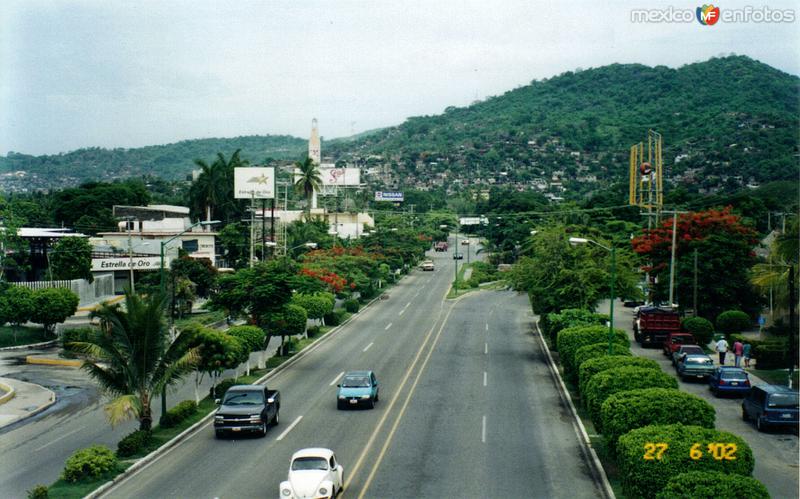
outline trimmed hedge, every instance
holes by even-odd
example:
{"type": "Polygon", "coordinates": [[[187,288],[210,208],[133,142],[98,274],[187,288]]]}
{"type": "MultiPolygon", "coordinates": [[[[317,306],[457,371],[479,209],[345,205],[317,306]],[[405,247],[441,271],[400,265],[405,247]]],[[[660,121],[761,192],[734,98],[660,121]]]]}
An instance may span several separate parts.
{"type": "MultiPolygon", "coordinates": [[[[574,364],[574,357],[575,353],[580,347],[602,342],[608,340],[608,328],[604,326],[577,326],[564,329],[559,332],[557,340],[559,356],[564,369],[565,374],[573,381],[577,379],[577,365],[574,364]]],[[[619,329],[614,329],[615,343],[619,343],[629,348],[630,344],[627,334],[623,331],[619,329]]]]}
{"type": "Polygon", "coordinates": [[[359,311],[360,307],[358,300],[352,299],[348,300],[346,300],[343,304],[345,310],[350,313],[356,313],[359,311]]]}
{"type": "Polygon", "coordinates": [[[101,445],[96,445],[75,451],[66,461],[64,469],[60,477],[67,482],[77,482],[86,479],[95,479],[117,469],[118,463],[117,457],[108,447],[101,445]]]}
{"type": "MultiPolygon", "coordinates": [[[[600,357],[609,357],[609,346],[607,341],[599,343],[596,343],[579,348],[575,353],[574,358],[574,363],[576,367],[576,372],[580,374],[580,368],[586,361],[600,357]]],[[[618,343],[613,343],[611,356],[633,356],[629,348],[618,343]]],[[[579,375],[577,379],[579,380],[579,375]]]]}
{"type": "Polygon", "coordinates": [[[769,499],[770,496],[766,487],[756,479],[740,475],[730,475],[715,471],[693,471],[679,474],[670,479],[664,489],[656,495],[656,499],[720,499],[724,498],[737,499],[769,499]]]}
{"type": "Polygon", "coordinates": [[[557,336],[560,331],[567,328],[581,326],[602,325],[610,318],[604,314],[597,314],[585,309],[565,309],[558,313],[550,313],[544,316],[540,324],[542,329],[542,333],[550,337],[551,343],[555,346],[557,342],[557,336]]]}
{"type": "Polygon", "coordinates": [[[257,326],[248,325],[232,326],[225,332],[229,335],[240,340],[243,345],[247,348],[248,352],[256,352],[265,348],[265,344],[266,334],[264,330],[257,326]]]}
{"type": "Polygon", "coordinates": [[[598,430],[602,432],[602,424],[600,413],[603,402],[610,396],[619,392],[644,388],[669,388],[678,389],[678,384],[676,379],[664,372],[659,370],[637,367],[626,366],[607,370],[593,376],[586,386],[586,391],[583,397],[591,419],[598,430]]]}
{"type": "Polygon", "coordinates": [[[615,455],[617,442],[619,437],[634,429],[650,425],[672,424],[679,423],[713,429],[715,422],[715,408],[700,397],[674,389],[664,388],[646,388],[619,392],[609,396],[601,406],[601,418],[603,431],[609,450],[615,455]]]}
{"type": "Polygon", "coordinates": [[[734,474],[749,476],[754,469],[754,457],[748,444],[741,438],[730,433],[716,430],[678,424],[671,425],[653,425],[633,430],[619,438],[617,448],[618,462],[624,495],[631,497],[652,497],[665,488],[668,482],[682,473],[693,471],[717,471],[729,475],[734,474]],[[708,443],[736,444],[735,460],[716,459],[707,451],[708,443]],[[647,443],[664,443],[669,446],[660,459],[649,460],[644,458],[647,443]],[[697,460],[691,459],[691,449],[696,443],[703,456],[697,460]]]}
{"type": "Polygon", "coordinates": [[[64,329],[61,335],[61,341],[62,347],[66,350],[71,350],[70,344],[74,342],[86,342],[95,333],[96,329],[92,327],[82,327],[76,328],[64,329]]]}
{"type": "Polygon", "coordinates": [[[754,324],[747,313],[737,310],[724,311],[716,317],[716,330],[724,334],[739,333],[750,328],[754,324]]]}
{"type": "Polygon", "coordinates": [[[152,441],[152,434],[150,431],[142,430],[136,430],[120,440],[117,445],[117,456],[122,457],[128,457],[137,453],[152,441]]]}
{"type": "Polygon", "coordinates": [[[696,342],[700,345],[706,345],[711,342],[714,332],[713,324],[707,319],[700,317],[689,317],[682,320],[681,325],[683,329],[693,335],[696,342]]]}
{"type": "Polygon", "coordinates": [[[328,326],[338,326],[344,321],[347,311],[342,309],[339,309],[324,315],[324,324],[328,326]]]}
{"type": "Polygon", "coordinates": [[[592,377],[597,373],[620,367],[624,367],[629,366],[661,370],[659,364],[654,360],[641,357],[622,355],[614,355],[612,356],[603,356],[589,359],[579,365],[579,392],[583,394],[587,384],[592,377]]]}
{"type": "Polygon", "coordinates": [[[165,428],[169,428],[177,426],[180,423],[197,412],[197,405],[194,400],[184,400],[166,412],[159,422],[159,426],[165,428]]]}

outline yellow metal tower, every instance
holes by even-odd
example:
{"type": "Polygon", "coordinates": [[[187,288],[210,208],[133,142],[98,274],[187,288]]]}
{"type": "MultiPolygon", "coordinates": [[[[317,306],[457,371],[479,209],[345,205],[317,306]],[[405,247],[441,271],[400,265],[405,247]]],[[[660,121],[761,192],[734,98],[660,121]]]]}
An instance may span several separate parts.
{"type": "Polygon", "coordinates": [[[663,204],[663,171],[662,148],[662,135],[654,130],[648,130],[647,145],[646,152],[643,142],[633,145],[630,150],[630,182],[629,187],[630,205],[646,208],[649,212],[656,211],[656,216],[660,214],[663,204]]]}

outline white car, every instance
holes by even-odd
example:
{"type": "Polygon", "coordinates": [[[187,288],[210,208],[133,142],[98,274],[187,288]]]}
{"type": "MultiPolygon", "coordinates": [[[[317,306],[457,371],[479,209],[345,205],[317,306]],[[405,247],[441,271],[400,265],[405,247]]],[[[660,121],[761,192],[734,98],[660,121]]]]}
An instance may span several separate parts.
{"type": "Polygon", "coordinates": [[[343,486],[343,467],[338,463],[332,450],[323,448],[307,448],[294,453],[292,457],[287,480],[280,483],[280,498],[285,499],[318,499],[323,498],[332,499],[340,493],[343,486]]]}

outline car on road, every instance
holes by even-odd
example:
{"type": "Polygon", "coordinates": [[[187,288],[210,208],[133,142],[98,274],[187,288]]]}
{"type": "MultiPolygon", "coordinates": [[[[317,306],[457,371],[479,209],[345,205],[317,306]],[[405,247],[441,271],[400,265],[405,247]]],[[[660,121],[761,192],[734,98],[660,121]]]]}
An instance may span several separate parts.
{"type": "Polygon", "coordinates": [[[453,257],[454,260],[459,260],[463,259],[463,254],[456,252],[454,252],[453,257]]]}
{"type": "Polygon", "coordinates": [[[465,239],[461,241],[461,245],[468,245],[470,244],[470,240],[469,239],[465,239]]]}
{"type": "Polygon", "coordinates": [[[798,424],[798,392],[784,386],[772,385],[757,385],[752,387],[750,391],[742,402],[742,419],[746,421],[753,420],[758,430],[763,432],[766,428],[779,426],[791,427],[797,432],[798,424]]]}
{"type": "Polygon", "coordinates": [[[689,354],[678,361],[677,368],[678,375],[684,382],[691,378],[704,379],[712,375],[714,371],[714,367],[713,360],[707,354],[689,354]]]}
{"type": "Polygon", "coordinates": [[[668,335],[663,345],[663,352],[665,356],[672,358],[672,355],[683,345],[695,345],[696,343],[693,334],[687,333],[673,332],[668,335]]]}
{"type": "Polygon", "coordinates": [[[284,499],[333,499],[341,492],[343,485],[343,466],[339,464],[333,451],[325,448],[307,448],[296,452],[292,455],[287,479],[280,484],[280,497],[284,499]]]}
{"type": "Polygon", "coordinates": [[[423,271],[434,271],[435,269],[434,262],[430,260],[425,260],[427,261],[422,262],[421,267],[423,271]]]}
{"type": "Polygon", "coordinates": [[[705,354],[705,352],[701,346],[695,345],[682,345],[672,354],[672,362],[677,370],[677,365],[680,360],[684,357],[689,354],[705,354]]]}
{"type": "Polygon", "coordinates": [[[342,409],[349,407],[356,407],[363,404],[370,408],[374,408],[375,403],[379,401],[379,383],[373,371],[367,370],[361,371],[352,371],[348,372],[344,375],[340,384],[338,384],[337,403],[337,408],[342,409]]]}
{"type": "Polygon", "coordinates": [[[446,252],[448,249],[448,243],[443,241],[442,241],[435,243],[434,250],[437,252],[446,252]]]}
{"type": "Polygon", "coordinates": [[[749,377],[746,371],[742,368],[730,366],[720,366],[715,369],[713,374],[708,379],[710,390],[717,396],[726,393],[745,395],[750,391],[751,387],[749,377]]]}
{"type": "Polygon", "coordinates": [[[271,390],[262,385],[234,385],[227,390],[222,400],[215,401],[220,405],[214,417],[214,428],[216,438],[232,433],[255,432],[262,436],[266,435],[269,425],[277,425],[279,421],[280,403],[280,393],[276,390],[271,390]]]}

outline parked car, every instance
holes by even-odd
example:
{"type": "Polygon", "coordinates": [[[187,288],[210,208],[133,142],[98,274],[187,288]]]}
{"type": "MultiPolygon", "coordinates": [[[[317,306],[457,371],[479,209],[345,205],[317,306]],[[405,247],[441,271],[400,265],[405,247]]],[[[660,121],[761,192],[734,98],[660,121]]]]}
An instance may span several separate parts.
{"type": "Polygon", "coordinates": [[[742,420],[754,420],[758,430],[762,431],[769,427],[782,426],[792,427],[797,431],[799,421],[798,416],[798,392],[784,386],[772,385],[757,385],[752,387],[742,403],[742,420]]]}
{"type": "Polygon", "coordinates": [[[713,360],[708,355],[702,354],[689,354],[679,360],[677,364],[677,372],[679,377],[684,381],[690,378],[704,379],[713,374],[714,370],[713,360]]]}
{"type": "Polygon", "coordinates": [[[338,386],[337,401],[337,408],[342,409],[349,406],[357,406],[363,403],[372,409],[379,400],[379,385],[376,377],[373,371],[366,370],[364,371],[352,371],[345,374],[341,382],[338,386]]]}
{"type": "Polygon", "coordinates": [[[673,365],[677,368],[678,361],[682,358],[689,354],[705,354],[703,348],[697,345],[682,345],[672,354],[672,361],[673,365]]]}
{"type": "Polygon", "coordinates": [[[712,392],[717,396],[723,393],[729,393],[745,395],[749,392],[751,387],[749,377],[746,371],[742,368],[727,366],[720,366],[715,369],[713,374],[709,378],[709,386],[712,392]]]}
{"type": "Polygon", "coordinates": [[[696,343],[693,335],[689,333],[674,332],[669,334],[663,344],[663,354],[671,358],[674,352],[683,345],[695,345],[696,343]]]}
{"type": "Polygon", "coordinates": [[[216,403],[221,404],[214,417],[214,428],[216,437],[221,437],[229,433],[256,432],[263,436],[267,434],[268,425],[277,425],[279,421],[280,401],[280,393],[276,390],[269,390],[266,386],[258,385],[236,385],[229,388],[221,401],[217,399],[216,403]]]}
{"type": "Polygon", "coordinates": [[[343,467],[338,462],[332,450],[324,448],[307,448],[295,452],[291,459],[287,480],[281,482],[279,494],[281,498],[290,499],[311,498],[316,499],[320,498],[333,499],[341,492],[343,485],[343,467]]]}
{"type": "Polygon", "coordinates": [[[435,271],[434,262],[430,260],[425,260],[421,265],[422,270],[425,271],[435,271]]]}

